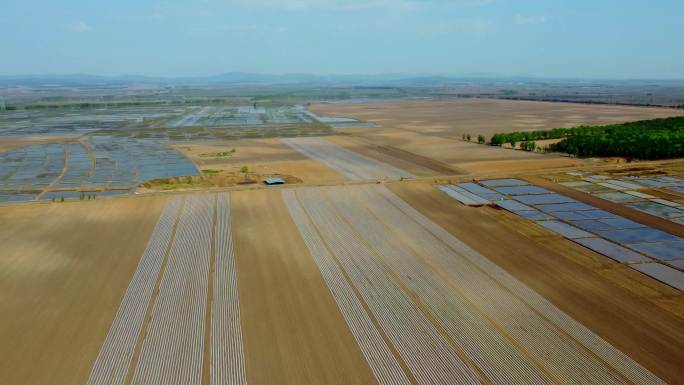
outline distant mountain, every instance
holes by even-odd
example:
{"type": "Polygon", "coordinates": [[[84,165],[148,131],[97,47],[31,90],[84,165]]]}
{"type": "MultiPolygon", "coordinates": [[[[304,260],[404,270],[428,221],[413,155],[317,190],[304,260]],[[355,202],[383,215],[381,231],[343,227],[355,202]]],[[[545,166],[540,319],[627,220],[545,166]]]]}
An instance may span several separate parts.
{"type": "Polygon", "coordinates": [[[570,83],[617,83],[646,84],[656,82],[660,84],[684,84],[683,80],[608,80],[558,79],[540,78],[526,75],[507,77],[489,73],[476,73],[456,76],[400,74],[340,75],[288,74],[261,74],[242,72],[229,72],[223,74],[199,77],[157,77],[134,75],[112,76],[102,76],[83,74],[57,75],[48,75],[0,76],[0,87],[39,87],[43,88],[58,87],[109,87],[137,85],[178,86],[221,85],[299,85],[308,84],[360,86],[435,86],[467,82],[472,83],[553,83],[557,82],[570,83]]]}

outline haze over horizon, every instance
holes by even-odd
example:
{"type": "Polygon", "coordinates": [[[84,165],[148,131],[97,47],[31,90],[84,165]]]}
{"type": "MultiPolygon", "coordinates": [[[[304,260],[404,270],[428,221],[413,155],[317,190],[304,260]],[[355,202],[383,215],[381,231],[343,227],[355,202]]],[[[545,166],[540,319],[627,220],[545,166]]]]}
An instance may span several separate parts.
{"type": "Polygon", "coordinates": [[[684,35],[684,3],[671,0],[659,1],[657,8],[644,2],[593,1],[583,0],[562,3],[542,0],[256,0],[142,1],[124,0],[110,4],[94,3],[83,0],[67,0],[57,3],[44,0],[24,1],[9,0],[0,15],[0,32],[5,37],[0,75],[58,74],[135,75],[162,77],[193,77],[235,72],[270,74],[358,75],[396,73],[455,76],[479,73],[513,76],[614,79],[684,79],[684,51],[662,36],[674,37],[684,35]]]}

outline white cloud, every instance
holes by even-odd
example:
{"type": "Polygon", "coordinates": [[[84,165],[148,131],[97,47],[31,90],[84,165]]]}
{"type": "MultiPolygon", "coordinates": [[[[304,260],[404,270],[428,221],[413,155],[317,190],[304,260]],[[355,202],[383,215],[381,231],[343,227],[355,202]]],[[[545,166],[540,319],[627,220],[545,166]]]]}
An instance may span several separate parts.
{"type": "Polygon", "coordinates": [[[519,14],[514,16],[514,21],[516,25],[534,25],[543,24],[547,22],[547,17],[544,15],[521,15],[519,14]]]}
{"type": "Polygon", "coordinates": [[[79,21],[69,26],[69,30],[72,32],[77,33],[84,33],[90,31],[92,28],[86,23],[82,21],[79,21]]]}

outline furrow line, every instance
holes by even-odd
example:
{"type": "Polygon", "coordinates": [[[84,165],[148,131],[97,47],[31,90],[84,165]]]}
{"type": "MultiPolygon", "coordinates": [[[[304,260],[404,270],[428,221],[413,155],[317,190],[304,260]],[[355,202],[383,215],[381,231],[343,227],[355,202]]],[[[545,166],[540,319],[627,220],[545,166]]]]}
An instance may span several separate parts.
{"type": "MultiPolygon", "coordinates": [[[[566,314],[521,282],[430,220],[385,188],[375,188],[387,201],[400,210],[413,221],[404,220],[407,226],[412,221],[434,236],[435,241],[427,242],[425,247],[432,246],[432,252],[425,254],[440,272],[465,280],[463,287],[470,289],[480,287],[482,291],[471,295],[484,297],[499,294],[502,287],[514,295],[514,301],[521,301],[539,315],[529,312],[524,315],[517,315],[519,321],[530,320],[524,317],[531,314],[535,318],[543,317],[579,345],[595,356],[583,355],[582,361],[569,365],[565,360],[569,357],[557,356],[559,367],[549,367],[549,369],[569,371],[576,370],[575,374],[570,373],[570,378],[576,377],[583,383],[588,383],[589,379],[605,383],[664,384],[662,380],[590,330],[566,314]],[[446,254],[462,256],[482,273],[481,278],[493,283],[483,286],[482,281],[474,282],[474,287],[465,284],[472,275],[477,273],[465,263],[455,264],[458,260],[441,256],[438,250],[444,246],[450,250],[446,254]],[[584,363],[591,363],[592,359],[601,361],[604,366],[603,373],[598,372],[596,363],[584,367],[584,363]],[[465,275],[466,270],[473,272],[465,275]]],[[[519,341],[527,334],[548,333],[537,324],[533,329],[521,329],[522,325],[510,329],[517,332],[519,341]]],[[[491,306],[489,311],[503,316],[503,312],[523,308],[519,306],[491,306]]],[[[551,346],[558,337],[545,341],[549,348],[560,348],[567,347],[569,342],[565,339],[562,346],[551,346]]],[[[539,356],[539,351],[531,350],[530,353],[536,353],[540,362],[546,361],[549,357],[543,355],[539,356]]],[[[411,226],[411,235],[420,230],[415,226],[411,226]]]]}

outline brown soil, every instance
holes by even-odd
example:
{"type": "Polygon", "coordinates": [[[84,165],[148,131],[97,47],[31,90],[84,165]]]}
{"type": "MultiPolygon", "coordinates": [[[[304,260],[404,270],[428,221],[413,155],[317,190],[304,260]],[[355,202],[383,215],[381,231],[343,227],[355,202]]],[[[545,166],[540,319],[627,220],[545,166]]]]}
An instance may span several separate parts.
{"type": "Polygon", "coordinates": [[[535,130],[578,126],[584,124],[608,124],[647,119],[684,115],[684,111],[671,109],[622,106],[594,105],[487,99],[452,99],[446,100],[412,101],[393,101],[329,104],[315,104],[310,107],[311,111],[322,116],[348,117],[375,123],[387,128],[406,129],[421,129],[423,132],[458,138],[463,134],[484,135],[488,138],[495,133],[525,130],[535,130]]]}
{"type": "Polygon", "coordinates": [[[420,155],[391,146],[374,143],[361,137],[341,136],[331,136],[326,138],[338,145],[358,153],[392,165],[418,176],[449,175],[454,175],[463,173],[462,171],[451,167],[448,165],[424,156],[420,155]]]}
{"type": "Polygon", "coordinates": [[[200,170],[206,169],[221,170],[237,174],[242,166],[248,166],[251,172],[262,175],[288,175],[301,180],[305,183],[318,183],[341,182],[346,181],[346,178],[322,164],[303,155],[292,149],[277,138],[271,139],[248,139],[229,141],[215,141],[203,143],[194,142],[174,146],[196,164],[200,170]],[[210,156],[224,152],[229,152],[235,148],[235,153],[225,156],[210,156]]]}
{"type": "Polygon", "coordinates": [[[235,245],[242,328],[244,337],[245,360],[248,383],[254,385],[269,384],[376,384],[375,379],[306,246],[300,236],[278,191],[272,190],[231,193],[232,226],[235,245]]]}
{"type": "Polygon", "coordinates": [[[36,384],[73,385],[85,383],[124,293],[136,268],[163,205],[164,197],[146,197],[70,203],[0,206],[0,315],[0,383],[13,385],[36,384]]]}
{"type": "Polygon", "coordinates": [[[620,204],[608,201],[572,188],[558,184],[552,182],[540,177],[529,176],[522,178],[532,183],[585,203],[598,207],[602,209],[643,224],[684,238],[684,226],[640,211],[635,210],[620,204]]]}
{"type": "Polygon", "coordinates": [[[624,265],[619,264],[560,237],[553,235],[530,221],[524,220],[504,211],[491,208],[472,208],[461,205],[426,183],[394,183],[387,186],[396,194],[448,231],[509,272],[571,316],[671,384],[684,384],[684,352],[680,343],[684,340],[684,294],[645,276],[624,265]]]}
{"type": "Polygon", "coordinates": [[[677,193],[677,192],[664,189],[660,190],[652,189],[640,190],[643,193],[652,195],[658,198],[674,201],[680,200],[684,199],[684,194],[677,193]]]}
{"type": "Polygon", "coordinates": [[[227,172],[223,171],[216,173],[212,172],[201,176],[185,176],[163,179],[153,180],[143,183],[138,191],[141,193],[152,191],[170,191],[174,190],[179,191],[199,190],[209,188],[231,187],[241,185],[261,185],[266,178],[274,177],[278,177],[284,180],[286,184],[293,184],[302,183],[301,179],[289,175],[273,174],[258,174],[250,172],[244,174],[237,172],[227,172]]]}
{"type": "Polygon", "coordinates": [[[573,168],[583,164],[582,161],[570,158],[558,157],[543,157],[536,159],[523,159],[512,161],[508,160],[500,161],[477,161],[464,163],[459,166],[472,174],[477,174],[498,175],[509,176],[513,173],[536,171],[542,169],[556,169],[573,168]]]}
{"type": "Polygon", "coordinates": [[[585,161],[561,156],[527,152],[479,144],[456,139],[446,138],[428,134],[429,130],[419,129],[412,130],[398,129],[372,129],[352,134],[356,137],[360,137],[373,144],[394,148],[416,155],[424,159],[431,159],[452,169],[468,173],[488,172],[501,169],[508,172],[515,172],[533,169],[555,168],[576,166],[585,164],[585,161]]]}
{"type": "Polygon", "coordinates": [[[550,169],[587,165],[586,161],[553,155],[545,155],[482,145],[463,141],[462,134],[471,134],[473,142],[481,134],[488,140],[495,133],[525,130],[535,130],[562,127],[573,127],[584,124],[606,124],[671,116],[683,116],[684,112],[672,109],[540,102],[485,99],[452,99],[447,100],[413,101],[387,101],[379,102],[315,104],[310,106],[311,111],[322,116],[348,117],[376,123],[381,128],[362,128],[337,130],[358,137],[362,137],[374,144],[398,149],[440,162],[452,168],[470,173],[512,173],[543,169],[550,169]]]}

